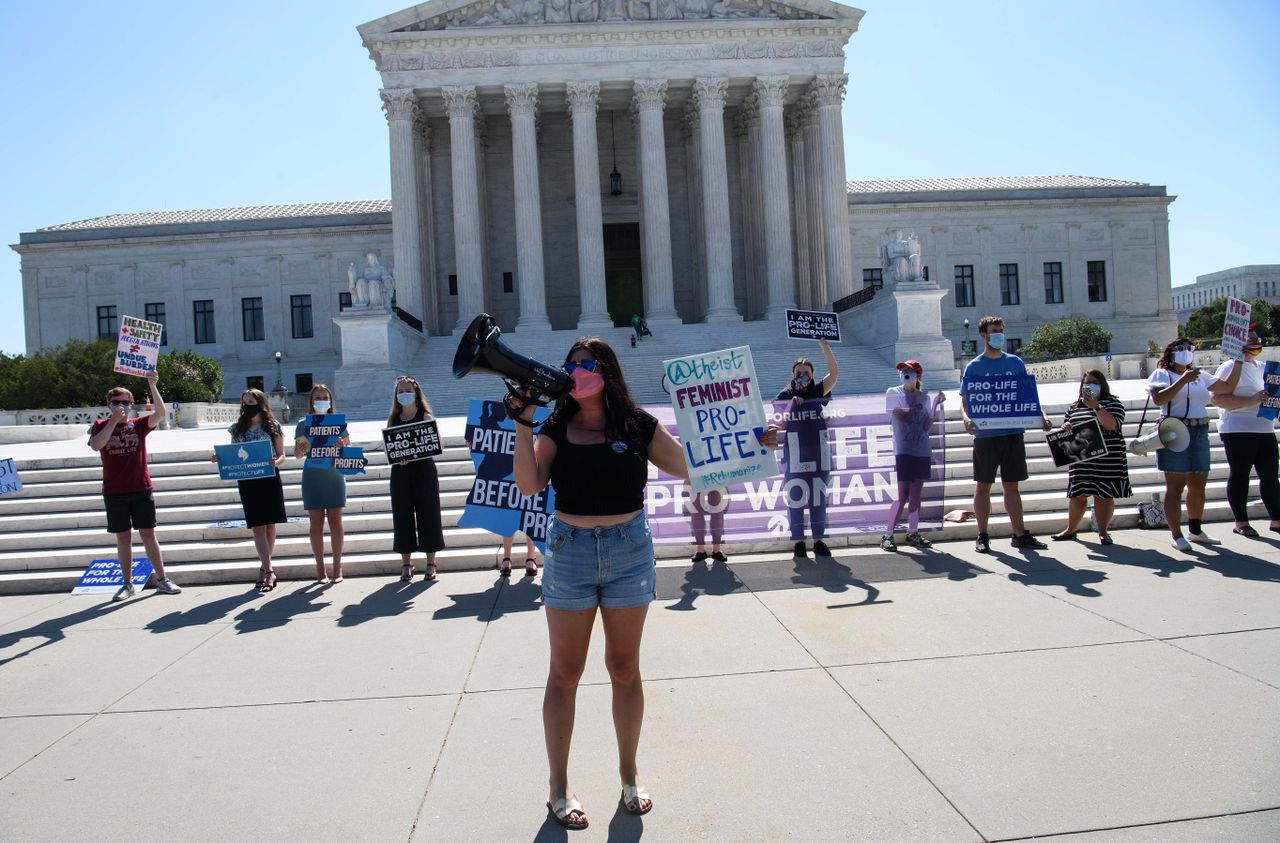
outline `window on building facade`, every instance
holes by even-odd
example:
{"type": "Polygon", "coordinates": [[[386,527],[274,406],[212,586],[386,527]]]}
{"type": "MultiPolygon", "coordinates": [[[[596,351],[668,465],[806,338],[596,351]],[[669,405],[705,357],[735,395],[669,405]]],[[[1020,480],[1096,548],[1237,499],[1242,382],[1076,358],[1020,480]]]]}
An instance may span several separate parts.
{"type": "Polygon", "coordinates": [[[1006,351],[1011,354],[1017,354],[1020,350],[1022,346],[1022,340],[1019,338],[1008,338],[1006,341],[1006,351]]]}
{"type": "Polygon", "coordinates": [[[97,334],[99,339],[106,339],[111,340],[117,338],[117,310],[116,306],[97,306],[97,334]]]}
{"type": "Polygon", "coordinates": [[[1087,266],[1088,297],[1090,302],[1107,302],[1107,291],[1105,267],[1105,261],[1088,261],[1087,266]]]}
{"type": "Polygon", "coordinates": [[[339,292],[339,310],[340,312],[344,311],[352,306],[351,292],[339,292]]]}
{"type": "Polygon", "coordinates": [[[244,297],[242,301],[242,314],[243,336],[244,341],[265,341],[265,330],[262,297],[244,297]]]}
{"type": "MultiPolygon", "coordinates": [[[[144,304],[145,315],[144,317],[147,321],[159,323],[163,326],[165,325],[166,310],[165,303],[161,302],[157,303],[153,302],[144,304]]],[[[160,346],[167,346],[167,326],[162,328],[160,346]]]]}
{"type": "Polygon", "coordinates": [[[868,288],[883,289],[883,274],[882,269],[876,268],[874,269],[863,269],[862,273],[864,285],[864,289],[868,288]]]}
{"type": "Polygon", "coordinates": [[[961,340],[961,354],[966,356],[971,355],[977,356],[977,340],[961,340]]]}
{"type": "Polygon", "coordinates": [[[956,265],[954,269],[955,291],[955,307],[975,307],[973,265],[956,265]]]}
{"type": "Polygon", "coordinates": [[[299,373],[295,375],[295,392],[299,394],[308,394],[312,388],[313,384],[313,375],[310,373],[299,373]]]}
{"type": "Polygon", "coordinates": [[[313,328],[311,296],[308,294],[291,296],[291,311],[292,333],[293,338],[313,338],[313,328]]]}
{"type": "Polygon", "coordinates": [[[930,276],[929,267],[924,265],[923,270],[923,278],[925,282],[929,281],[930,276]]]}
{"type": "Polygon", "coordinates": [[[213,300],[194,300],[193,305],[193,336],[195,344],[207,344],[216,342],[213,300]]]}
{"type": "Polygon", "coordinates": [[[1063,303],[1062,262],[1044,262],[1043,267],[1045,290],[1045,304],[1051,304],[1063,303]]]}
{"type": "Polygon", "coordinates": [[[448,277],[448,294],[452,296],[456,296],[458,287],[457,284],[457,274],[450,274],[448,277]]]}
{"type": "Polygon", "coordinates": [[[261,391],[265,391],[265,385],[264,376],[259,375],[257,376],[248,376],[246,379],[246,389],[256,389],[261,391]]]}
{"type": "Polygon", "coordinates": [[[999,267],[1001,296],[1001,303],[1006,306],[1019,305],[1020,297],[1018,281],[1018,265],[1014,263],[1002,263],[999,267]]]}
{"type": "Polygon", "coordinates": [[[504,293],[512,293],[514,290],[514,278],[512,272],[503,272],[502,276],[503,280],[503,289],[504,293]]]}

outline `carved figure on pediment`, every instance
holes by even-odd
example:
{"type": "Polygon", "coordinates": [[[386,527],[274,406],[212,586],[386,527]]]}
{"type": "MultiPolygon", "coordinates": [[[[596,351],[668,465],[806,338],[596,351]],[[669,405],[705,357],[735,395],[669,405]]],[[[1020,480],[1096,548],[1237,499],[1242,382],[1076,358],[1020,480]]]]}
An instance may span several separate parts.
{"type": "Polygon", "coordinates": [[[755,14],[751,11],[734,7],[731,0],[719,0],[710,8],[710,16],[713,18],[744,18],[756,16],[766,16],[762,13],[755,14]]]}
{"type": "Polygon", "coordinates": [[[649,20],[651,17],[651,9],[650,0],[627,0],[627,15],[629,20],[649,20]]]}
{"type": "Polygon", "coordinates": [[[598,0],[572,0],[570,9],[572,21],[580,23],[589,22],[595,22],[599,17],[599,5],[598,0]]]}
{"type": "Polygon", "coordinates": [[[366,258],[366,266],[358,271],[354,262],[350,262],[348,270],[349,289],[353,307],[371,307],[388,308],[394,295],[394,277],[390,270],[380,264],[375,253],[367,253],[366,258]]]}
{"type": "Polygon", "coordinates": [[[546,0],[545,20],[549,23],[566,23],[570,21],[570,0],[546,0]]]}
{"type": "Polygon", "coordinates": [[[502,25],[514,25],[521,22],[521,15],[518,9],[519,3],[513,3],[510,5],[498,5],[494,11],[494,15],[498,23],[502,25]]]}
{"type": "Polygon", "coordinates": [[[529,24],[541,23],[545,21],[545,0],[524,0],[515,6],[520,20],[524,23],[529,24]]]}
{"type": "Polygon", "coordinates": [[[601,19],[605,21],[619,21],[627,19],[627,4],[626,0],[601,0],[601,19]]]}
{"type": "Polygon", "coordinates": [[[685,19],[704,19],[709,17],[710,9],[711,5],[709,0],[676,0],[676,2],[682,6],[685,19]]]}
{"type": "Polygon", "coordinates": [[[676,20],[683,19],[683,11],[678,3],[678,0],[653,0],[652,6],[653,10],[653,18],[657,20],[676,20]]]}

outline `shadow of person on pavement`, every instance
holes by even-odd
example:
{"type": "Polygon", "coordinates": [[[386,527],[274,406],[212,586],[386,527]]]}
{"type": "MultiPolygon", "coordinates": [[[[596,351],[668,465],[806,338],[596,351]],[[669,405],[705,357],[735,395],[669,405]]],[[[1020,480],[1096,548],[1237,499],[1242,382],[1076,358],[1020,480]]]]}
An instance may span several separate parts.
{"type": "Polygon", "coordinates": [[[1122,549],[1114,545],[1110,548],[1101,548],[1088,551],[1089,559],[1101,562],[1108,562],[1118,565],[1151,569],[1156,577],[1168,578],[1173,574],[1187,573],[1196,567],[1194,558],[1187,556],[1174,556],[1155,549],[1128,547],[1122,549]]]}
{"type": "Polygon", "coordinates": [[[410,610],[416,598],[425,593],[435,583],[425,580],[415,580],[409,583],[394,581],[388,582],[378,589],[367,594],[357,603],[343,606],[338,621],[338,627],[353,627],[377,617],[388,617],[400,615],[410,610]]]}
{"type": "MultiPolygon", "coordinates": [[[[680,588],[681,596],[677,602],[663,607],[668,610],[685,611],[695,610],[694,602],[701,594],[720,596],[729,594],[745,587],[727,563],[714,559],[709,566],[706,560],[692,562],[690,569],[684,573],[684,581],[680,588]]],[[[659,600],[665,596],[660,593],[659,600]]]]}
{"type": "Polygon", "coordinates": [[[184,611],[175,611],[150,621],[144,628],[154,633],[161,633],[220,621],[234,610],[258,597],[255,592],[248,592],[237,589],[235,592],[225,597],[196,605],[184,611]]]}
{"type": "Polygon", "coordinates": [[[1089,586],[1107,580],[1106,572],[1097,570],[1072,568],[1057,560],[1043,555],[1033,550],[1024,550],[1021,557],[993,550],[989,554],[1017,572],[1007,575],[1010,580],[1027,586],[1062,587],[1070,594],[1086,597],[1100,597],[1101,592],[1089,586]]]}
{"type": "Polygon", "coordinates": [[[320,611],[331,605],[331,601],[316,603],[316,599],[325,596],[329,590],[325,585],[311,582],[286,594],[246,610],[235,617],[235,629],[237,634],[281,627],[297,616],[320,611]]]}
{"type": "Polygon", "coordinates": [[[1198,566],[1218,573],[1225,577],[1265,582],[1280,582],[1280,566],[1256,557],[1247,556],[1222,547],[1215,547],[1202,552],[1195,561],[1198,566]]]}
{"type": "Polygon", "coordinates": [[[932,575],[945,575],[951,581],[962,581],[973,578],[979,575],[991,572],[947,553],[933,549],[921,549],[908,552],[900,552],[899,556],[919,564],[924,573],[932,575]]]}
{"type": "Polygon", "coordinates": [[[541,610],[542,604],[542,586],[532,577],[523,577],[503,583],[490,617],[491,621],[499,619],[506,614],[541,610]]]}
{"type": "Polygon", "coordinates": [[[559,825],[548,808],[543,824],[539,828],[532,843],[565,843],[568,839],[568,831],[559,825]]]}
{"type": "Polygon", "coordinates": [[[615,812],[609,823],[607,840],[611,843],[636,843],[641,840],[644,830],[644,815],[633,815],[627,812],[620,797],[616,804],[615,812]]]}
{"type": "Polygon", "coordinates": [[[803,586],[819,587],[830,593],[845,593],[852,589],[858,589],[866,591],[866,599],[853,603],[841,604],[827,608],[843,608],[876,603],[881,591],[878,588],[854,576],[850,568],[839,562],[833,557],[817,557],[813,559],[798,556],[793,558],[795,575],[791,578],[793,583],[803,586]]]}
{"type": "Polygon", "coordinates": [[[126,607],[131,604],[136,605],[141,601],[136,597],[134,600],[118,603],[97,603],[75,612],[55,618],[50,618],[36,623],[25,629],[0,633],[0,666],[30,654],[65,639],[65,630],[69,627],[109,615],[126,607]],[[43,642],[33,647],[5,656],[5,651],[20,644],[30,638],[45,638],[43,642]]]}
{"type": "Polygon", "coordinates": [[[481,622],[488,622],[497,606],[498,596],[503,586],[503,579],[497,578],[494,584],[484,591],[458,594],[448,594],[453,604],[436,610],[432,615],[433,619],[472,617],[481,622]]]}

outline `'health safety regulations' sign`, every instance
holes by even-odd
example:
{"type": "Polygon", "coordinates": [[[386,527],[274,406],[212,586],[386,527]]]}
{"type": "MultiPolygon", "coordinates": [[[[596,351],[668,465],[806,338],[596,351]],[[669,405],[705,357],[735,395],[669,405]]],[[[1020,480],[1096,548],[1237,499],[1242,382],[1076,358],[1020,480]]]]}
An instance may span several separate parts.
{"type": "Polygon", "coordinates": [[[144,377],[155,371],[164,326],[160,323],[151,322],[126,315],[122,316],[114,367],[114,372],[144,377]]]}

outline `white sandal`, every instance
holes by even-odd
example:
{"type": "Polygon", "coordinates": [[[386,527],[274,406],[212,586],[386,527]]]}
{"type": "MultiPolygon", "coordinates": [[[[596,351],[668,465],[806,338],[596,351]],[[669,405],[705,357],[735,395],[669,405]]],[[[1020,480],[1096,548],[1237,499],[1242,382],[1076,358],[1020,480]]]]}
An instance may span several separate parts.
{"type": "Polygon", "coordinates": [[[586,829],[589,825],[588,818],[579,801],[575,797],[559,798],[553,805],[549,800],[546,804],[548,808],[552,813],[557,823],[568,830],[579,830],[586,829]],[[576,813],[581,817],[581,824],[574,824],[571,820],[571,815],[576,813]]]}
{"type": "Polygon", "coordinates": [[[646,814],[653,808],[653,801],[648,791],[643,786],[623,785],[621,799],[625,810],[630,814],[638,816],[646,814]],[[632,803],[639,805],[642,800],[648,801],[648,807],[641,810],[632,810],[632,803]]]}

